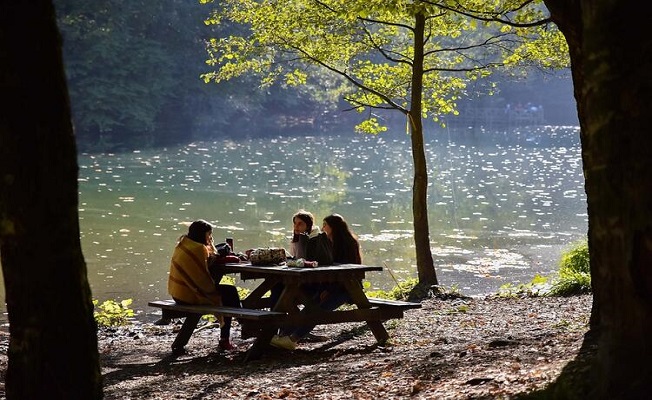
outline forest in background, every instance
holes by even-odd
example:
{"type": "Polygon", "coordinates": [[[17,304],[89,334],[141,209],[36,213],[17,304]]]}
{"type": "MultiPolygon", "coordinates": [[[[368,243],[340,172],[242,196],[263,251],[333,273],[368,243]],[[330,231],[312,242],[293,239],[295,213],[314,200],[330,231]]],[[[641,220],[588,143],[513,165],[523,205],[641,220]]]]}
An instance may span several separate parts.
{"type": "MultiPolygon", "coordinates": [[[[214,84],[203,82],[200,75],[212,69],[207,64],[206,41],[214,37],[221,37],[240,27],[204,25],[211,8],[196,1],[170,0],[163,2],[151,0],[111,0],[99,2],[87,2],[80,0],[54,0],[58,21],[62,34],[65,66],[72,107],[78,150],[84,152],[111,152],[169,146],[200,140],[306,134],[317,135],[353,131],[353,126],[363,118],[326,89],[330,77],[323,75],[323,87],[286,87],[278,85],[262,90],[257,79],[252,77],[214,84]]],[[[497,83],[499,92],[489,97],[481,85],[459,104],[460,120],[448,119],[450,125],[468,124],[472,115],[480,115],[479,110],[493,110],[530,103],[545,109],[544,123],[554,125],[577,125],[577,117],[568,70],[553,74],[532,70],[524,78],[492,77],[497,83]]],[[[405,122],[400,114],[389,113],[382,116],[391,128],[405,130],[405,122]]]]}

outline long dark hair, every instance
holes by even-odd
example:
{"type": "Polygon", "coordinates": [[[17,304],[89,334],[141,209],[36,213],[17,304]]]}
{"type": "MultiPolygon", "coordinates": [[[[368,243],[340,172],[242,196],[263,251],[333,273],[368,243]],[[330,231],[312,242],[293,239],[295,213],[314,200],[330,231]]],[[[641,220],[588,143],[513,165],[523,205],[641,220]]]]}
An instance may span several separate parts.
{"type": "Polygon", "coordinates": [[[357,237],[350,229],[348,224],[340,214],[332,214],[322,219],[331,229],[331,237],[333,244],[333,252],[334,262],[339,263],[361,264],[362,260],[359,243],[357,237]]]}
{"type": "Polygon", "coordinates": [[[206,240],[206,232],[212,232],[213,227],[210,223],[204,220],[196,220],[189,226],[188,235],[187,233],[188,238],[196,242],[201,243],[207,245],[206,240]]]}

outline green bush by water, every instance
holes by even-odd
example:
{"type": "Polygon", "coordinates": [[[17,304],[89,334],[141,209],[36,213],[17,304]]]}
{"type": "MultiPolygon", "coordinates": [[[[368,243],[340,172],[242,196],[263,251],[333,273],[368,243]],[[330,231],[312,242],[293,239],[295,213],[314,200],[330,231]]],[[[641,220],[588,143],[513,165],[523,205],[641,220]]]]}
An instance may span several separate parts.
{"type": "Polygon", "coordinates": [[[554,282],[550,290],[549,295],[556,296],[566,296],[589,293],[591,292],[591,286],[590,263],[588,245],[588,241],[583,241],[573,244],[571,248],[563,254],[560,263],[559,276],[554,282]]]}
{"type": "Polygon", "coordinates": [[[127,299],[119,302],[114,300],[106,300],[100,306],[98,300],[93,300],[92,302],[95,307],[100,309],[95,311],[94,312],[94,318],[99,326],[110,327],[127,325],[132,317],[134,316],[134,311],[129,307],[132,303],[132,299],[127,299]]]}
{"type": "Polygon", "coordinates": [[[380,290],[374,291],[370,291],[366,290],[370,287],[370,283],[366,281],[363,284],[365,291],[368,297],[380,298],[384,299],[397,300],[403,300],[407,299],[410,292],[418,283],[418,279],[414,278],[409,278],[400,282],[396,281],[397,285],[389,291],[380,290]]]}
{"type": "Polygon", "coordinates": [[[516,285],[509,283],[501,286],[498,292],[498,296],[503,297],[534,296],[568,296],[591,293],[591,281],[588,242],[584,240],[572,244],[570,248],[563,253],[560,261],[558,275],[552,279],[538,275],[529,283],[516,285]]]}
{"type": "Polygon", "coordinates": [[[528,283],[515,285],[511,283],[504,284],[499,289],[497,295],[500,297],[535,297],[545,295],[549,292],[551,286],[549,278],[538,274],[528,283]]]}

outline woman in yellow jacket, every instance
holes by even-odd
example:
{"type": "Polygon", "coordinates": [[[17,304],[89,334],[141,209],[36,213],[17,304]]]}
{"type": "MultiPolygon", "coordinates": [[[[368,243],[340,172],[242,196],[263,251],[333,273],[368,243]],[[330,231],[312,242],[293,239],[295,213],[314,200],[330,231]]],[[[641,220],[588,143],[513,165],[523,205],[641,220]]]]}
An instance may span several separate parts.
{"type": "MultiPolygon", "coordinates": [[[[209,259],[217,254],[212,235],[213,226],[205,220],[197,220],[190,225],[188,233],[180,238],[173,252],[170,268],[168,283],[168,292],[178,304],[208,304],[220,306],[241,307],[240,299],[234,285],[222,285],[214,281],[209,270],[209,259]]],[[[219,348],[223,350],[233,350],[235,346],[230,339],[231,318],[217,316],[221,326],[219,348]]]]}

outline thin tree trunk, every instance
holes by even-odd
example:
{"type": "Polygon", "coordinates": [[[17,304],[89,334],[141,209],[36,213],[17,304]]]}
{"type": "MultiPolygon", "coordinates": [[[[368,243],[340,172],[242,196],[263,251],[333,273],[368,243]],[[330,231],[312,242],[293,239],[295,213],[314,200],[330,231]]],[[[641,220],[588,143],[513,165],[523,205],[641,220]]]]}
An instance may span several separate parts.
{"type": "Polygon", "coordinates": [[[425,18],[423,14],[417,14],[415,22],[414,53],[414,60],[411,93],[411,106],[408,116],[410,120],[411,134],[411,144],[414,168],[413,195],[413,218],[418,276],[420,284],[428,286],[438,284],[430,244],[427,202],[428,177],[424,146],[422,119],[422,92],[423,88],[424,36],[425,18]]]}
{"type": "Polygon", "coordinates": [[[96,328],[85,263],[81,251],[78,217],[78,165],[62,58],[60,37],[56,24],[54,8],[50,0],[13,0],[0,2],[0,94],[2,107],[0,118],[0,253],[5,284],[10,336],[5,386],[7,399],[100,399],[102,395],[96,328]]]}

